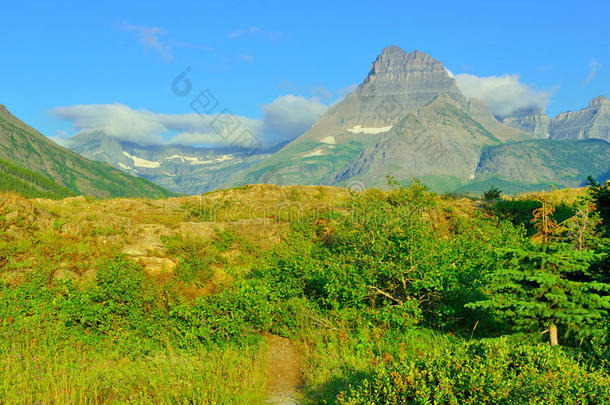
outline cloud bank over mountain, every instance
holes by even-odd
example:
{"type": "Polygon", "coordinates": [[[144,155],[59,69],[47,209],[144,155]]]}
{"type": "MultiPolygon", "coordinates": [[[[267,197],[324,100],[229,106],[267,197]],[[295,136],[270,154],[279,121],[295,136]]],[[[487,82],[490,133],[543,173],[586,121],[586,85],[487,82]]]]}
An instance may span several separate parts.
{"type": "Polygon", "coordinates": [[[121,103],[80,105],[58,107],[52,110],[53,115],[70,122],[76,133],[102,131],[114,138],[143,145],[171,143],[198,146],[235,146],[252,147],[252,141],[232,134],[248,131],[266,147],[293,140],[307,130],[326,110],[327,106],[317,100],[291,95],[277,97],[273,102],[262,106],[263,119],[257,119],[244,116],[208,115],[195,113],[179,114],[169,114],[157,113],[142,109],[137,110],[121,103]]]}
{"type": "MultiPolygon", "coordinates": [[[[233,146],[251,147],[255,144],[270,147],[293,140],[307,131],[328,108],[317,96],[309,98],[290,94],[279,96],[270,103],[261,106],[262,118],[253,118],[245,116],[224,116],[199,114],[195,112],[183,114],[168,114],[152,112],[145,109],[134,109],[122,103],[79,105],[59,107],[52,110],[54,115],[71,123],[75,133],[102,131],[114,138],[143,145],[160,144],[179,144],[195,146],[210,146],[214,147],[233,146]],[[249,137],[232,136],[246,131],[250,134],[249,137]],[[222,123],[230,123],[230,128],[222,123]],[[251,138],[258,140],[254,144],[251,138]]],[[[498,117],[505,117],[519,110],[544,110],[549,102],[550,92],[537,90],[522,82],[518,74],[508,74],[497,76],[479,77],[468,73],[454,75],[449,73],[451,77],[455,77],[458,87],[466,97],[475,97],[486,101],[492,113],[498,117]]],[[[58,136],[53,138],[56,142],[65,143],[67,138],[58,136]]]]}
{"type": "Polygon", "coordinates": [[[492,113],[497,116],[502,117],[506,116],[518,110],[531,109],[540,110],[544,110],[548,104],[551,94],[547,92],[537,90],[528,85],[521,82],[518,74],[506,74],[499,76],[478,77],[474,75],[465,73],[455,75],[458,86],[465,96],[478,98],[486,101],[492,113]]]}

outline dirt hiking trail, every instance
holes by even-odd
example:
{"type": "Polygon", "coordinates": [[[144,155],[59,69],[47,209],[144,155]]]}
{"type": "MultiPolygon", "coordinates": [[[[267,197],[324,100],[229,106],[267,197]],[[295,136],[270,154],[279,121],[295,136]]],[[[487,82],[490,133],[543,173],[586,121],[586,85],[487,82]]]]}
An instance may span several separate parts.
{"type": "Polygon", "coordinates": [[[294,405],[299,403],[295,400],[298,394],[298,389],[302,382],[300,357],[293,343],[288,339],[273,335],[266,336],[268,347],[268,365],[269,397],[266,403],[277,405],[294,405]]]}

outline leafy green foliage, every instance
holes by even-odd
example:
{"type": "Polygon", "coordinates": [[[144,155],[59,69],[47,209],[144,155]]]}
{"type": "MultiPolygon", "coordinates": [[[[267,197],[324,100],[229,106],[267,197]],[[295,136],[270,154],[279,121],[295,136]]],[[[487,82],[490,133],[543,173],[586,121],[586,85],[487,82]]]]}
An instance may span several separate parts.
{"type": "MultiPolygon", "coordinates": [[[[65,268],[91,250],[60,231],[68,225],[60,215],[49,217],[48,233],[38,233],[30,223],[23,234],[15,232],[16,226],[25,226],[22,210],[8,221],[0,213],[0,277],[0,320],[0,332],[11,338],[0,344],[0,375],[10,383],[0,384],[0,402],[13,403],[21,390],[27,403],[43,398],[37,390],[59,393],[54,402],[78,402],[66,389],[53,385],[56,379],[78,380],[87,402],[147,402],[189,403],[203,397],[209,402],[261,403],[264,399],[265,366],[257,355],[265,350],[263,335],[270,333],[292,338],[303,356],[303,403],[519,403],[530,401],[604,403],[607,399],[609,353],[607,336],[608,288],[602,265],[608,245],[598,230],[599,216],[591,194],[559,211],[543,210],[549,222],[566,213],[567,217],[553,227],[552,243],[534,243],[526,236],[523,225],[531,226],[530,236],[541,229],[530,212],[543,206],[522,200],[501,205],[510,221],[477,209],[469,201],[443,199],[416,181],[405,187],[390,179],[388,192],[373,190],[352,194],[347,203],[333,209],[322,209],[281,226],[281,241],[266,251],[248,244],[240,227],[223,224],[204,239],[174,236],[163,239],[168,255],[178,262],[173,278],[156,278],[108,246],[96,260],[97,276],[86,283],[56,278],[58,262],[65,268]],[[57,353],[62,358],[48,362],[52,371],[30,390],[21,378],[37,378],[32,366],[42,353],[57,353]],[[550,322],[569,332],[561,349],[537,344],[550,322]],[[73,369],[75,359],[94,362],[90,378],[84,368],[73,369]],[[4,275],[29,269],[25,281],[18,283],[4,275]],[[243,392],[256,392],[255,398],[227,394],[229,388],[243,392]],[[16,352],[29,354],[29,364],[15,357],[16,352]],[[28,336],[16,347],[7,344],[20,336],[28,336]],[[509,336],[508,340],[486,341],[501,334],[509,336]],[[28,252],[35,252],[36,260],[27,259],[28,252]],[[99,368],[108,363],[113,370],[99,368]]],[[[121,237],[126,230],[96,225],[83,232],[84,238],[104,239],[108,235],[121,237]]],[[[93,264],[68,267],[82,276],[93,264]]]]}
{"type": "Polygon", "coordinates": [[[83,291],[68,283],[62,293],[54,299],[59,318],[69,327],[76,326],[86,335],[93,333],[102,336],[111,336],[118,339],[131,338],[141,339],[146,338],[163,341],[164,307],[158,299],[153,285],[145,279],[142,269],[137,265],[121,257],[117,257],[102,264],[98,270],[94,286],[89,289],[83,291]]]}
{"type": "Polygon", "coordinates": [[[496,258],[495,248],[519,244],[521,239],[519,232],[506,223],[497,223],[480,217],[467,223],[453,217],[455,232],[450,239],[435,231],[435,220],[430,216],[439,200],[417,181],[409,187],[396,187],[385,197],[381,198],[374,193],[355,197],[349,211],[296,223],[286,243],[271,253],[264,264],[254,269],[253,281],[276,286],[275,294],[282,300],[303,297],[312,302],[323,312],[337,311],[346,314],[356,310],[365,318],[361,321],[384,324],[389,327],[408,327],[424,320],[438,327],[455,327],[473,313],[462,306],[477,296],[482,278],[494,265],[496,258]]]}
{"type": "Polygon", "coordinates": [[[374,374],[350,390],[338,395],[337,402],[345,405],[368,404],[432,404],[437,403],[458,404],[506,404],[543,403],[607,403],[610,399],[610,377],[606,371],[598,369],[589,369],[570,357],[547,346],[513,346],[502,340],[496,341],[455,344],[439,352],[431,352],[415,359],[381,365],[374,374]]]}
{"type": "MultiPolygon", "coordinates": [[[[516,226],[523,226],[528,236],[533,236],[536,232],[533,222],[533,212],[542,207],[542,202],[531,199],[514,199],[512,200],[499,200],[494,203],[492,209],[493,213],[500,218],[509,220],[516,226]]],[[[575,208],[569,204],[562,203],[555,207],[554,219],[558,222],[562,222],[573,216],[575,212],[575,208]]]]}

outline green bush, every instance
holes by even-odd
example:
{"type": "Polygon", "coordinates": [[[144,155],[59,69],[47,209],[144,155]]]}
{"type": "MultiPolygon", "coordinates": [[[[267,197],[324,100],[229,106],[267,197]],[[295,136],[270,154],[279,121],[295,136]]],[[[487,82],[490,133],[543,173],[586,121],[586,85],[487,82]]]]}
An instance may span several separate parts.
{"type": "Polygon", "coordinates": [[[479,297],[483,279],[497,264],[497,248],[509,246],[520,246],[523,242],[523,234],[508,222],[483,217],[467,218],[449,214],[448,235],[439,230],[435,214],[438,199],[417,182],[408,187],[395,188],[386,196],[375,193],[355,197],[349,210],[305,219],[294,224],[284,243],[255,265],[249,282],[266,283],[274,288],[273,294],[278,301],[300,298],[308,299],[320,312],[358,310],[362,315],[362,322],[370,322],[392,328],[404,328],[425,321],[432,326],[444,328],[470,328],[482,317],[463,305],[479,297]]]}
{"type": "Polygon", "coordinates": [[[84,289],[78,288],[70,283],[66,284],[54,301],[59,316],[67,327],[78,327],[84,335],[114,336],[118,339],[122,338],[151,339],[163,342],[167,335],[164,316],[165,310],[162,303],[158,298],[158,293],[153,285],[145,279],[143,270],[140,266],[120,256],[108,260],[99,266],[94,286],[84,289]]]}
{"type": "Polygon", "coordinates": [[[346,405],[369,404],[492,404],[560,403],[601,404],[610,402],[610,377],[606,371],[592,368],[547,345],[513,347],[504,340],[456,344],[439,352],[427,353],[418,358],[401,362],[393,362],[379,366],[375,373],[359,385],[339,394],[337,398],[338,403],[346,405]]]}

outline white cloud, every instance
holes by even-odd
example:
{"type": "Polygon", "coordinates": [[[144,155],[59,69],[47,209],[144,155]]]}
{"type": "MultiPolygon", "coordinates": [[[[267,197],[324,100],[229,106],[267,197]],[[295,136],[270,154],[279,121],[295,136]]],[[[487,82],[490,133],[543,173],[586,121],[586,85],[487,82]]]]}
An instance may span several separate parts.
{"type": "Polygon", "coordinates": [[[215,133],[206,133],[188,132],[184,132],[177,135],[170,139],[169,143],[173,144],[186,145],[218,145],[220,146],[224,144],[223,138],[219,135],[215,133]]]}
{"type": "Polygon", "coordinates": [[[118,28],[127,31],[135,32],[137,35],[140,41],[144,46],[145,50],[153,50],[159,53],[164,59],[168,60],[173,58],[171,51],[171,46],[162,41],[161,37],[168,33],[165,29],[158,27],[149,27],[134,25],[127,23],[118,24],[118,28]]]}
{"type": "Polygon", "coordinates": [[[54,136],[49,136],[48,138],[54,142],[62,146],[67,147],[67,146],[69,142],[68,140],[69,136],[66,131],[62,130],[57,130],[56,135],[54,136]]]}
{"type": "Polygon", "coordinates": [[[273,144],[292,140],[309,129],[326,110],[327,106],[315,99],[309,99],[302,97],[291,95],[277,97],[272,103],[263,106],[264,119],[263,132],[266,138],[273,144]]]}
{"type": "Polygon", "coordinates": [[[213,51],[213,48],[198,45],[185,42],[178,41],[171,39],[163,39],[168,36],[168,31],[159,27],[150,27],[135,25],[125,22],[116,25],[116,28],[121,30],[135,33],[146,51],[152,50],[160,54],[164,59],[169,60],[173,59],[172,49],[172,45],[177,47],[208,51],[213,51]]]}
{"type": "Polygon", "coordinates": [[[278,41],[284,37],[284,33],[277,30],[268,31],[268,32],[256,26],[252,26],[248,28],[241,28],[229,33],[228,36],[229,39],[236,39],[243,36],[247,35],[251,36],[258,35],[262,35],[266,37],[272,41],[278,41]]]}
{"type": "Polygon", "coordinates": [[[594,79],[597,73],[597,69],[598,71],[601,67],[601,64],[596,60],[594,59],[589,62],[588,66],[590,70],[588,76],[583,80],[581,84],[584,85],[588,84],[590,81],[594,79]]]}
{"type": "Polygon", "coordinates": [[[507,74],[500,76],[478,77],[470,74],[456,74],[457,85],[467,98],[473,97],[485,100],[489,105],[491,111],[494,115],[501,116],[505,116],[517,110],[533,108],[538,109],[545,109],[548,103],[550,95],[548,92],[535,90],[530,86],[519,81],[519,76],[516,74],[509,75],[507,74]]]}
{"type": "Polygon", "coordinates": [[[54,115],[71,122],[74,129],[80,132],[99,130],[103,131],[110,136],[120,139],[138,143],[157,144],[162,142],[161,135],[169,130],[162,123],[159,116],[146,110],[134,110],[124,104],[118,104],[94,105],[79,105],[67,107],[58,107],[53,110],[54,115]]]}
{"type": "Polygon", "coordinates": [[[249,54],[240,54],[236,57],[238,61],[253,62],[254,58],[253,55],[249,54]]]}
{"type": "Polygon", "coordinates": [[[167,42],[169,42],[174,45],[181,48],[185,48],[197,50],[208,51],[214,51],[214,48],[206,46],[203,46],[186,42],[178,41],[174,40],[171,40],[167,42]]]}
{"type": "Polygon", "coordinates": [[[228,34],[228,36],[230,39],[234,39],[246,34],[246,30],[244,29],[239,29],[237,30],[232,32],[228,34]]]}
{"type": "Polygon", "coordinates": [[[272,41],[277,41],[283,38],[284,37],[284,33],[277,30],[275,30],[267,34],[267,37],[272,41]]]}
{"type": "Polygon", "coordinates": [[[279,97],[272,102],[263,106],[263,120],[243,116],[229,115],[209,115],[193,113],[183,114],[170,114],[154,113],[147,110],[135,110],[123,104],[79,105],[54,108],[53,115],[70,122],[76,133],[100,130],[115,138],[144,145],[168,143],[202,146],[242,146],[248,148],[262,146],[268,147],[296,138],[308,129],[326,109],[325,105],[316,100],[290,95],[279,97]]]}

